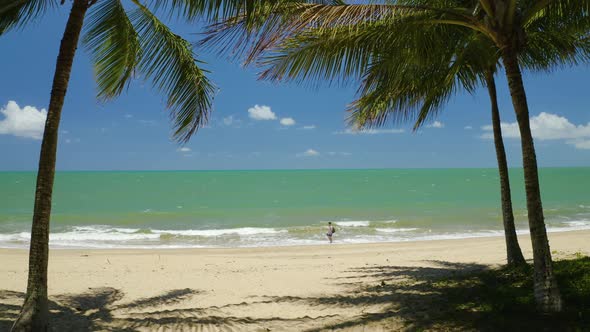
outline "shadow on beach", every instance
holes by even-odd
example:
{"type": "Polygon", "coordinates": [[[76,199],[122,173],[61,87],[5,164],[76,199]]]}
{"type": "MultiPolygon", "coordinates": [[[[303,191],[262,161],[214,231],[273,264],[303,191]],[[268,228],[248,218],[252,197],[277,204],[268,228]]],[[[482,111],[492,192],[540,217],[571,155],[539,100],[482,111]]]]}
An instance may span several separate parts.
{"type": "MultiPolygon", "coordinates": [[[[486,266],[475,264],[463,264],[440,261],[423,262],[431,267],[373,266],[358,267],[344,272],[328,281],[340,285],[341,292],[315,297],[277,296],[255,296],[241,303],[206,307],[193,307],[203,292],[191,289],[171,290],[159,296],[123,303],[124,294],[119,290],[112,288],[89,289],[87,293],[74,295],[59,295],[50,297],[51,325],[55,331],[150,331],[154,330],[239,331],[330,331],[459,330],[495,331],[500,330],[532,330],[547,331],[590,330],[590,299],[570,297],[565,291],[566,302],[577,306],[558,315],[542,315],[535,312],[532,300],[532,282],[529,277],[531,268],[491,270],[486,266]],[[253,313],[264,313],[277,308],[286,314],[282,317],[253,317],[253,313]],[[304,317],[290,317],[290,309],[295,308],[306,313],[304,317]]],[[[8,331],[20,308],[24,293],[0,290],[0,331],[8,331]]],[[[581,270],[581,278],[590,271],[581,270]]]]}
{"type": "MultiPolygon", "coordinates": [[[[172,290],[160,296],[142,299],[124,304],[115,304],[124,297],[122,292],[113,288],[97,288],[80,295],[62,295],[50,297],[50,323],[53,331],[151,331],[155,330],[178,331],[188,330],[209,331],[238,331],[261,330],[268,331],[272,329],[263,326],[270,325],[275,329],[282,330],[281,326],[296,326],[300,321],[311,320],[310,318],[294,319],[292,324],[287,324],[289,320],[278,317],[266,318],[236,317],[216,314],[219,308],[235,306],[231,304],[221,307],[170,309],[165,308],[183,302],[188,298],[197,295],[199,291],[188,289],[172,290]]],[[[4,290],[0,290],[0,331],[9,331],[17,316],[24,298],[24,293],[4,290]]],[[[236,306],[248,305],[245,302],[236,306]]]]}

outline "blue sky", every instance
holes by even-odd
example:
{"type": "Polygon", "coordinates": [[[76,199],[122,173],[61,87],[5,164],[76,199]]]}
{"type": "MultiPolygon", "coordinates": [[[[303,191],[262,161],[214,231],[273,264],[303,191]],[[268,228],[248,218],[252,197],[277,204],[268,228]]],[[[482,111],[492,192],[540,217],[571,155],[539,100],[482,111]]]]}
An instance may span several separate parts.
{"type": "MultiPolygon", "coordinates": [[[[355,87],[321,87],[315,89],[293,85],[279,85],[257,81],[255,68],[245,69],[213,54],[197,50],[218,89],[210,125],[200,130],[183,149],[170,139],[170,123],[160,95],[141,80],[132,82],[130,89],[115,101],[104,104],[96,102],[92,69],[87,52],[79,47],[63,111],[57,165],[58,170],[125,170],[338,168],[494,167],[496,163],[493,145],[484,126],[490,125],[489,102],[486,92],[481,90],[474,95],[460,94],[452,100],[432,126],[414,134],[408,126],[390,126],[377,133],[346,134],[344,107],[355,97],[355,87]]],[[[69,8],[62,6],[31,26],[19,31],[12,31],[0,39],[1,60],[0,103],[0,170],[36,170],[40,144],[39,133],[34,131],[35,118],[25,117],[27,131],[14,125],[24,115],[40,115],[39,111],[47,107],[57,52],[69,8]]],[[[540,166],[590,166],[590,113],[588,89],[589,69],[585,66],[556,71],[550,74],[525,74],[525,80],[536,139],[537,154],[540,166]]],[[[500,105],[506,128],[506,143],[510,166],[521,166],[520,148],[505,79],[498,77],[500,105]]],[[[172,22],[171,27],[190,41],[197,41],[199,28],[172,22]]]]}

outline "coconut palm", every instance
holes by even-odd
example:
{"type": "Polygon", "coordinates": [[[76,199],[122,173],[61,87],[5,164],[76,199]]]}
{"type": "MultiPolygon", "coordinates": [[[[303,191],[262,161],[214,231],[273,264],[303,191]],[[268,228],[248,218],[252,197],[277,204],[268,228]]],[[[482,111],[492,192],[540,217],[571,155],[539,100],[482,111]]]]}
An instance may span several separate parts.
{"type": "Polygon", "coordinates": [[[502,215],[507,253],[507,259],[508,265],[522,265],[526,263],[520,247],[518,241],[514,219],[507,159],[502,134],[500,114],[498,105],[496,87],[493,70],[489,70],[484,73],[485,77],[485,86],[487,87],[491,105],[493,135],[500,182],[500,188],[502,215]]]}
{"type": "MultiPolygon", "coordinates": [[[[239,54],[247,54],[247,63],[293,36],[305,35],[311,29],[325,32],[346,26],[354,32],[369,29],[374,38],[385,44],[387,40],[381,39],[384,35],[405,36],[418,42],[445,43],[450,42],[448,48],[456,47],[452,38],[437,34],[443,40],[432,38],[433,27],[472,34],[487,41],[493,48],[489,51],[501,60],[508,82],[513,105],[520,131],[529,226],[533,248],[535,298],[541,311],[561,311],[561,299],[553,272],[551,255],[545,225],[540,193],[536,156],[529,121],[529,112],[521,71],[523,60],[536,58],[541,68],[546,68],[556,63],[553,58],[544,58],[545,53],[525,52],[528,46],[538,43],[536,50],[541,49],[546,40],[554,41],[550,47],[559,46],[563,36],[564,50],[571,39],[580,40],[586,38],[590,25],[590,0],[397,0],[384,4],[327,6],[321,5],[279,5],[263,9],[267,20],[261,20],[256,14],[257,22],[240,15],[212,28],[208,41],[229,41],[219,44],[222,51],[232,50],[239,54]],[[230,40],[239,40],[239,44],[234,47],[230,40]],[[249,48],[243,48],[244,44],[250,44],[249,48]]],[[[292,64],[286,71],[297,71],[302,67],[299,78],[304,79],[314,75],[330,78],[331,74],[354,73],[383,59],[363,56],[363,52],[370,52],[363,44],[353,50],[336,48],[331,52],[339,57],[339,61],[331,62],[322,67],[309,58],[302,58],[292,64]]],[[[381,104],[381,109],[394,108],[396,99],[383,99],[383,96],[367,94],[362,96],[365,102],[381,104]]],[[[419,98],[413,86],[403,88],[408,104],[419,98]]],[[[436,103],[445,99],[435,98],[425,102],[436,103]]],[[[400,117],[408,116],[412,112],[400,113],[400,117]]],[[[382,74],[395,81],[396,76],[382,74]]],[[[440,55],[434,52],[429,55],[435,58],[440,55]]],[[[392,58],[403,52],[398,50],[392,58]]],[[[275,72],[278,77],[285,73],[275,72]]],[[[272,71],[264,75],[272,76],[272,71]]]]}
{"type": "MultiPolygon", "coordinates": [[[[447,63],[436,62],[431,65],[422,61],[415,66],[409,66],[408,62],[432,51],[432,43],[429,50],[409,46],[409,55],[406,59],[394,58],[398,63],[403,59],[395,74],[379,65],[371,65],[370,72],[380,72],[377,76],[366,74],[360,98],[350,106],[352,124],[359,127],[382,125],[391,113],[413,110],[417,113],[414,129],[421,127],[427,120],[436,116],[456,90],[463,88],[473,94],[475,85],[480,82],[487,87],[491,105],[493,135],[499,175],[502,217],[505,237],[507,265],[521,265],[526,263],[518,242],[512,206],[507,160],[502,137],[500,115],[498,105],[494,75],[497,59],[486,60],[490,45],[480,38],[467,38],[465,46],[452,48],[454,52],[443,58],[447,63]],[[384,73],[395,75],[394,86],[376,83],[375,90],[370,91],[372,86],[371,79],[383,80],[388,78],[384,73]],[[414,86],[413,99],[407,100],[407,86],[414,86]],[[367,99],[373,99],[377,97],[386,103],[374,103],[367,99]],[[405,73],[398,77],[400,71],[405,73]]],[[[387,57],[388,52],[385,50],[377,56],[387,57]]],[[[383,40],[375,45],[383,45],[383,40]]]]}
{"type": "MultiPolygon", "coordinates": [[[[383,124],[385,120],[391,113],[415,110],[418,114],[415,129],[421,126],[427,119],[436,116],[458,85],[471,93],[478,82],[487,88],[491,104],[493,134],[499,173],[502,212],[507,252],[508,265],[516,265],[525,263],[516,234],[512,206],[507,162],[502,136],[494,75],[498,60],[490,42],[477,33],[473,35],[459,35],[450,33],[449,29],[441,31],[445,34],[436,36],[437,31],[428,32],[429,36],[449,41],[449,37],[455,36],[463,38],[453,45],[446,57],[434,58],[436,62],[428,64],[428,54],[444,54],[449,51],[448,45],[438,45],[435,41],[419,42],[400,42],[400,37],[373,39],[374,51],[373,57],[387,58],[394,47],[406,47],[410,52],[406,58],[402,58],[398,55],[392,58],[398,64],[392,67],[392,62],[375,61],[370,67],[364,79],[360,93],[362,97],[350,106],[352,123],[356,126],[371,126],[383,124]],[[414,66],[408,64],[420,58],[424,58],[420,63],[414,66]],[[412,87],[412,99],[407,99],[408,87],[412,87]],[[444,47],[440,50],[433,50],[436,45],[444,47]]],[[[519,61],[527,68],[538,71],[565,64],[574,65],[581,61],[587,61],[590,54],[590,44],[587,39],[574,35],[562,34],[558,37],[543,37],[538,34],[530,34],[528,44],[519,57],[519,61]]],[[[281,56],[273,56],[272,65],[267,71],[279,70],[290,65],[290,55],[288,50],[281,50],[281,56]]],[[[302,54],[301,50],[316,50],[321,46],[300,44],[296,56],[311,58],[326,65],[337,59],[328,59],[320,55],[302,54]]],[[[358,47],[359,37],[346,43],[346,34],[341,31],[333,37],[339,39],[340,49],[358,47]]],[[[326,40],[326,35],[315,41],[326,40]]]]}

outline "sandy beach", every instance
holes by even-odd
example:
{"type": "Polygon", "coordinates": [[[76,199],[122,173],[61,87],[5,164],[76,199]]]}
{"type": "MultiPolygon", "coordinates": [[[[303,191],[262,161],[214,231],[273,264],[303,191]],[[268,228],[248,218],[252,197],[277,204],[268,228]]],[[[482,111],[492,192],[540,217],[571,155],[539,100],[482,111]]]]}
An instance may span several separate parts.
{"type": "MultiPolygon", "coordinates": [[[[53,326],[62,331],[106,330],[155,331],[312,331],[336,329],[356,331],[385,331],[411,328],[413,318],[429,305],[429,296],[421,296],[419,288],[408,290],[407,284],[416,285],[459,272],[496,266],[504,262],[504,241],[502,237],[453,240],[349,245],[334,245],[238,249],[127,250],[51,250],[49,274],[49,293],[53,326]],[[384,293],[378,289],[385,286],[395,290],[384,293]],[[407,308],[414,314],[410,317],[407,308]]],[[[26,287],[27,265],[27,250],[0,248],[0,330],[7,330],[18,311],[26,287]]],[[[567,257],[577,252],[590,254],[590,231],[549,233],[554,258],[567,257]]],[[[520,242],[527,260],[532,257],[529,237],[521,236],[520,242]]]]}

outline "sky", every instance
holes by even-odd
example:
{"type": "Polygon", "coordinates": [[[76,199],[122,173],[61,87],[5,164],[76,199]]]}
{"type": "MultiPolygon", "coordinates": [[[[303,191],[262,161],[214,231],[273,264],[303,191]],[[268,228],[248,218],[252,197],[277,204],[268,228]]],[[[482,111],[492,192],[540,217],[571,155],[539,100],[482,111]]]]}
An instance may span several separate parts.
{"type": "MultiPolygon", "coordinates": [[[[127,91],[114,101],[103,103],[97,102],[91,60],[81,45],[77,53],[63,110],[59,138],[57,170],[143,170],[381,168],[496,167],[496,159],[491,134],[489,101],[486,91],[480,89],[474,94],[459,93],[429,125],[413,133],[410,125],[390,126],[356,133],[345,126],[346,105],[355,99],[356,87],[352,84],[344,87],[325,84],[315,87],[271,83],[257,80],[257,68],[247,68],[204,49],[195,49],[217,90],[210,122],[182,147],[171,139],[171,125],[161,95],[146,82],[134,80],[127,91]]],[[[48,104],[56,56],[69,9],[67,2],[33,24],[0,37],[0,156],[0,171],[36,171],[44,120],[48,104]]],[[[551,73],[524,73],[539,166],[590,166],[590,96],[588,92],[589,67],[562,68],[551,73]]],[[[501,112],[509,163],[513,167],[521,167],[519,136],[505,80],[501,71],[497,78],[501,112]]],[[[198,42],[201,26],[168,20],[170,27],[191,42],[198,42]]]]}

